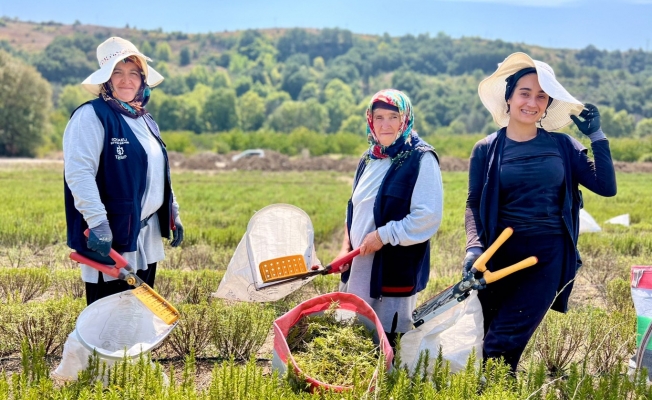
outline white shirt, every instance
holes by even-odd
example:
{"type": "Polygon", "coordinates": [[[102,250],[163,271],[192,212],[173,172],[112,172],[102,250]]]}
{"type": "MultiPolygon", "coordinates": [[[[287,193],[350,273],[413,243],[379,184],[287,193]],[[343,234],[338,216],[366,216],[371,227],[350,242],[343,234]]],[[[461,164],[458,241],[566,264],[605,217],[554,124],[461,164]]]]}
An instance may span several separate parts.
{"type": "MultiPolygon", "coordinates": [[[[91,229],[107,219],[106,210],[100,199],[99,192],[95,180],[104,143],[104,129],[91,104],[87,104],[79,108],[68,123],[64,133],[63,141],[65,178],[74,198],[75,207],[82,215],[91,229]]],[[[122,253],[123,257],[136,269],[147,269],[147,265],[164,259],[164,251],[158,218],[155,213],[162,205],[164,201],[165,173],[165,161],[161,145],[150,131],[143,117],[134,119],[121,115],[132,130],[141,145],[147,154],[148,165],[145,190],[141,202],[141,220],[152,214],[147,226],[140,231],[137,241],[137,251],[122,253]]],[[[82,278],[85,282],[97,283],[99,275],[98,271],[81,263],[82,278]]],[[[116,279],[104,274],[104,280],[108,281],[116,279]]],[[[173,207],[178,208],[175,200],[173,207]]]]}
{"type": "MultiPolygon", "coordinates": [[[[399,221],[391,221],[382,227],[377,228],[384,244],[406,246],[424,242],[432,237],[440,227],[443,211],[443,188],[439,165],[431,152],[426,152],[421,160],[419,172],[411,199],[410,212],[407,216],[399,221]]],[[[341,290],[357,295],[369,303],[378,316],[386,332],[390,332],[395,315],[397,313],[397,326],[395,332],[403,333],[412,329],[411,313],[416,306],[416,294],[409,297],[386,297],[375,299],[370,297],[371,272],[374,254],[358,256],[353,259],[347,284],[342,286],[341,290]]],[[[367,234],[376,230],[373,210],[378,191],[383,180],[391,165],[391,158],[370,160],[359,180],[352,197],[353,213],[350,235],[350,240],[353,248],[359,247],[367,234]]]]}

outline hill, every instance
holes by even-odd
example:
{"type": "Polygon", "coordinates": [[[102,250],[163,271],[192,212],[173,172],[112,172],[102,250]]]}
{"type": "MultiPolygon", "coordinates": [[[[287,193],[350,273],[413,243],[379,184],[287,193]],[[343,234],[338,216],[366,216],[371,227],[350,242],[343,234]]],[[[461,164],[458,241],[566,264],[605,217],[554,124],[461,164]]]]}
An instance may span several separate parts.
{"type": "MultiPolygon", "coordinates": [[[[322,134],[353,133],[363,142],[364,112],[369,96],[379,89],[393,87],[407,92],[415,106],[417,130],[426,135],[457,135],[492,132],[496,127],[477,96],[477,85],[510,53],[522,51],[548,63],[554,68],[561,83],[580,100],[597,104],[602,112],[603,128],[610,137],[652,137],[652,53],[639,50],[603,52],[591,46],[583,49],[553,49],[479,38],[454,39],[444,34],[393,37],[389,36],[358,35],[344,29],[276,29],[194,34],[156,30],[139,30],[134,27],[114,28],[82,24],[36,23],[0,18],[0,48],[34,66],[53,87],[53,99],[56,110],[52,120],[56,133],[61,132],[70,113],[88,97],[78,84],[97,68],[96,46],[111,35],[127,38],[153,60],[152,65],[167,78],[156,90],[148,107],[163,130],[205,133],[237,130],[288,133],[301,129],[322,134]]],[[[221,146],[218,151],[238,150],[231,144],[221,146]]],[[[52,148],[58,147],[54,136],[52,148]]]]}

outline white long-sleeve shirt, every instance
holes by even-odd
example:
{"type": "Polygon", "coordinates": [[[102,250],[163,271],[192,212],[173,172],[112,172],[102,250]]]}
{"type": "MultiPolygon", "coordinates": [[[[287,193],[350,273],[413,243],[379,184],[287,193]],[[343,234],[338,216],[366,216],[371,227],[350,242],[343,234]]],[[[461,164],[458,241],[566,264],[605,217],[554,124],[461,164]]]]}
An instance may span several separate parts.
{"type": "MultiPolygon", "coordinates": [[[[367,234],[377,229],[384,244],[406,246],[424,242],[435,234],[441,223],[443,211],[443,187],[439,165],[431,151],[422,156],[418,175],[411,199],[410,213],[399,221],[392,221],[381,227],[375,226],[373,209],[379,188],[392,163],[390,158],[370,160],[359,180],[352,197],[353,211],[350,238],[353,248],[359,247],[367,234]]],[[[352,262],[349,280],[342,290],[359,296],[372,306],[382,323],[385,331],[390,332],[395,313],[398,313],[396,332],[408,332],[412,327],[411,313],[416,306],[416,294],[409,297],[386,297],[375,299],[370,297],[370,282],[374,253],[368,255],[355,257],[352,262]]]]}
{"type": "MultiPolygon", "coordinates": [[[[63,140],[65,179],[73,195],[75,207],[82,215],[90,228],[94,228],[107,219],[105,206],[101,201],[95,180],[104,143],[104,129],[92,106],[88,104],[81,107],[74,113],[65,130],[63,140]]],[[[158,218],[155,213],[162,205],[164,201],[165,173],[165,160],[160,144],[150,131],[143,117],[133,119],[121,115],[132,130],[141,145],[147,154],[148,165],[145,190],[141,202],[141,220],[152,214],[147,225],[140,231],[137,241],[137,251],[122,254],[131,265],[138,269],[147,269],[147,265],[164,259],[164,251],[158,218]]],[[[99,272],[83,264],[81,266],[82,278],[85,282],[98,283],[99,272]]],[[[114,280],[111,276],[103,275],[105,281],[114,280]]],[[[173,207],[178,210],[178,205],[174,200],[173,207]]]]}

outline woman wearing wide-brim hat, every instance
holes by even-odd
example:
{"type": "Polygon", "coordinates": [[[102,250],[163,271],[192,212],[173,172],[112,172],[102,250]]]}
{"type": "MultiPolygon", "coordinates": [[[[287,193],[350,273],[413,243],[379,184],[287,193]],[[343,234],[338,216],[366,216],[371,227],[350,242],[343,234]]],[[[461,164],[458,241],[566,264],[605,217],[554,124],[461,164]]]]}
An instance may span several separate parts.
{"type": "MultiPolygon", "coordinates": [[[[64,183],[68,246],[77,251],[104,264],[114,264],[107,256],[112,247],[119,252],[138,270],[136,274],[153,287],[156,271],[156,263],[164,258],[162,238],[173,236],[171,246],[178,246],[183,239],[183,229],[179,216],[179,209],[172,190],[168,156],[157,125],[145,108],[151,94],[151,88],[161,83],[164,78],[147,63],[150,59],[138,51],[131,42],[117,37],[111,37],[97,47],[97,56],[100,68],[81,83],[83,87],[98,98],[83,104],[74,111],[64,133],[63,143],[64,159],[64,183]],[[88,240],[83,233],[88,227],[91,231],[88,240]]],[[[81,265],[81,276],[86,285],[87,304],[106,296],[129,289],[126,283],[103,274],[87,266],[81,265]]]]}
{"type": "Polygon", "coordinates": [[[551,67],[522,53],[514,53],[505,59],[493,74],[481,82],[478,89],[481,100],[501,129],[477,142],[470,157],[469,183],[465,217],[467,252],[463,267],[466,275],[479,254],[491,244],[505,227],[512,227],[515,233],[494,255],[488,266],[493,272],[531,256],[538,257],[538,264],[493,283],[478,292],[483,309],[485,334],[483,349],[484,358],[501,358],[515,371],[523,350],[548,309],[565,312],[577,269],[582,266],[577,247],[579,224],[579,211],[583,204],[579,184],[601,196],[614,196],[616,192],[616,179],[608,141],[600,128],[600,119],[597,107],[582,103],[569,94],[557,80],[551,67]],[[571,136],[554,132],[572,122],[590,139],[594,160],[588,158],[587,149],[571,136]]]}

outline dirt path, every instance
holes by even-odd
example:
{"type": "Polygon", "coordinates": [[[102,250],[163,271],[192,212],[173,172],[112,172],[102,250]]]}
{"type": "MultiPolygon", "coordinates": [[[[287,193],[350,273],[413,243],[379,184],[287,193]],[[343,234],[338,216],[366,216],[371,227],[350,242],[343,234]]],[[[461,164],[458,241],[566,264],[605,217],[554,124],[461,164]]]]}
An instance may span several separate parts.
{"type": "MultiPolygon", "coordinates": [[[[264,157],[250,157],[232,161],[232,157],[236,152],[224,155],[211,152],[203,152],[188,156],[175,152],[170,152],[169,157],[172,168],[180,170],[226,171],[235,170],[293,171],[325,170],[354,173],[360,158],[352,156],[334,156],[330,155],[313,157],[292,157],[270,150],[265,150],[264,157]]],[[[8,168],[20,165],[46,165],[50,164],[63,165],[62,154],[56,154],[48,158],[0,158],[0,168],[8,168]]],[[[616,171],[627,173],[652,173],[652,162],[643,163],[615,161],[614,164],[616,171]]],[[[468,160],[456,157],[440,156],[440,164],[442,171],[468,171],[468,160]]]]}

